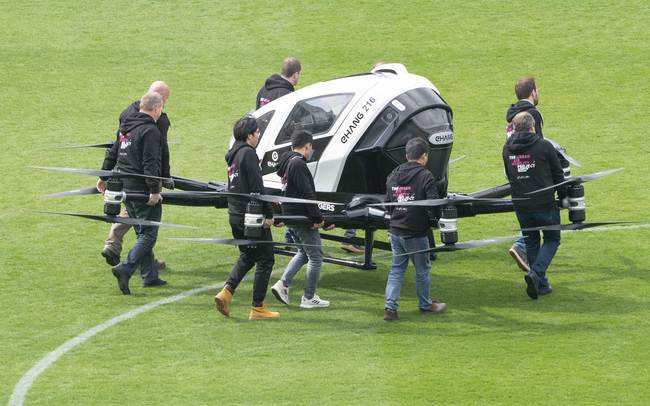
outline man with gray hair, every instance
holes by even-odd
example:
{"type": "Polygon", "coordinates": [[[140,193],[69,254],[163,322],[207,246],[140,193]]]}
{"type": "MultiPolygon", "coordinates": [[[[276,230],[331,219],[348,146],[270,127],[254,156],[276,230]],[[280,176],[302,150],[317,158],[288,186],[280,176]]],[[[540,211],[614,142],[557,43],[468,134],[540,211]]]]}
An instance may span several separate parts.
{"type": "MultiPolygon", "coordinates": [[[[506,174],[510,183],[513,198],[524,198],[514,201],[515,210],[521,229],[560,224],[560,213],[556,202],[554,189],[529,195],[529,193],[564,181],[563,170],[556,151],[552,144],[535,132],[535,120],[529,112],[520,112],[512,118],[513,133],[508,139],[503,149],[503,160],[506,174]]],[[[543,230],[544,242],[540,247],[540,238],[539,231],[523,231],[530,270],[524,277],[527,286],[526,291],[530,298],[537,299],[539,295],[551,294],[552,288],[546,276],[546,272],[560,244],[560,230],[543,230]]],[[[565,204],[566,188],[563,186],[556,188],[561,202],[565,204]]]]}
{"type": "MultiPolygon", "coordinates": [[[[403,279],[410,259],[413,263],[416,271],[416,290],[420,313],[424,315],[436,314],[444,311],[447,306],[432,299],[429,294],[430,286],[430,257],[427,251],[430,247],[427,235],[432,215],[430,208],[413,206],[387,206],[391,214],[389,229],[389,237],[393,254],[391,268],[389,272],[386,287],[386,300],[384,308],[384,320],[393,321],[398,319],[398,300],[403,279]]],[[[407,162],[400,165],[388,176],[386,186],[386,202],[406,202],[416,200],[435,199],[439,197],[434,177],[427,167],[429,147],[423,138],[412,138],[406,143],[405,150],[407,162]]]]}
{"type": "MultiPolygon", "coordinates": [[[[132,226],[120,223],[114,223],[111,227],[101,254],[109,265],[114,266],[119,263],[122,249],[124,235],[130,230],[132,226]]],[[[163,112],[155,123],[160,132],[162,137],[161,166],[161,177],[170,178],[169,181],[163,182],[163,186],[172,189],[174,184],[170,177],[169,149],[168,147],[167,136],[170,124],[167,114],[163,112]]],[[[102,167],[114,167],[117,160],[119,149],[119,130],[118,128],[116,142],[106,152],[106,156],[102,167]]],[[[161,95],[163,99],[163,105],[166,104],[170,94],[170,87],[163,81],[158,80],[153,82],[149,87],[149,91],[155,92],[161,95]]],[[[140,100],[138,99],[131,104],[120,114],[118,126],[122,124],[125,118],[140,111],[140,100]]],[[[165,268],[165,262],[156,259],[156,266],[159,270],[165,268]]],[[[103,192],[102,185],[100,180],[97,185],[100,192],[103,192]]],[[[124,209],[120,216],[127,217],[128,215],[124,209]]]]}
{"type": "MultiPolygon", "coordinates": [[[[161,177],[161,163],[162,137],[156,123],[162,113],[164,98],[158,93],[149,90],[140,100],[138,112],[124,118],[120,126],[119,151],[114,167],[107,165],[102,169],[111,170],[115,169],[124,172],[148,175],[157,177],[161,177]]],[[[158,226],[134,226],[137,235],[136,242],[125,260],[111,269],[118,282],[118,287],[124,295],[130,294],[129,280],[137,268],[140,269],[144,287],[162,286],[167,283],[158,277],[153,250],[157,238],[158,226]]],[[[160,192],[161,184],[157,179],[128,177],[123,180],[124,191],[133,193],[148,194],[148,202],[130,201],[125,202],[129,217],[154,221],[161,221],[162,209],[160,192]]],[[[98,184],[98,189],[102,189],[100,183],[103,179],[98,184]]]]}
{"type": "Polygon", "coordinates": [[[288,57],[283,62],[281,74],[275,74],[266,79],[264,86],[259,91],[256,98],[256,110],[268,103],[278,98],[294,91],[301,75],[301,65],[299,60],[293,57],[288,57]]]}

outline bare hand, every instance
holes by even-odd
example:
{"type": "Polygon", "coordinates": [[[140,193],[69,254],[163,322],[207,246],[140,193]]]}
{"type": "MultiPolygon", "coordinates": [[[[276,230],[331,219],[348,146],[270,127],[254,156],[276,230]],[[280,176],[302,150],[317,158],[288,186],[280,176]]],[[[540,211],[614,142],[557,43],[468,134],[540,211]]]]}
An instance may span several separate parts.
{"type": "Polygon", "coordinates": [[[282,222],[277,222],[279,223],[274,223],[274,226],[277,227],[283,227],[285,224],[282,222]]]}
{"type": "Polygon", "coordinates": [[[162,196],[159,194],[161,193],[153,193],[149,194],[149,199],[146,204],[150,206],[154,206],[160,202],[161,200],[162,202],[162,196]]]}
{"type": "Polygon", "coordinates": [[[264,222],[264,226],[265,228],[269,228],[274,224],[274,220],[271,218],[272,219],[265,218],[264,222]]]}
{"type": "Polygon", "coordinates": [[[330,230],[334,229],[336,226],[335,224],[331,224],[327,226],[323,228],[323,229],[327,231],[330,230]]]}
{"type": "Polygon", "coordinates": [[[96,184],[96,188],[99,192],[103,194],[105,192],[106,188],[106,182],[100,178],[97,182],[96,184]]]}
{"type": "Polygon", "coordinates": [[[322,227],[323,227],[324,223],[324,221],[320,222],[322,223],[314,223],[312,227],[312,229],[318,229],[322,227]]]}

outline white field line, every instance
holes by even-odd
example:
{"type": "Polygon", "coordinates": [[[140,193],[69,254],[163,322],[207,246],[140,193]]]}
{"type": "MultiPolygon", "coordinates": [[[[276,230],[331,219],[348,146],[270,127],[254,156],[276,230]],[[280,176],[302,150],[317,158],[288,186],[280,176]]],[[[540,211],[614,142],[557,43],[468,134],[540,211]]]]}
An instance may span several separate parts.
{"type": "Polygon", "coordinates": [[[222,283],[189,290],[170,297],[146,304],[101,323],[69,340],[45,356],[28,371],[22,377],[15,387],[9,402],[9,406],[23,406],[27,394],[34,382],[44,371],[65,354],[94,336],[124,321],[132,318],[163,305],[175,302],[199,293],[222,288],[225,283],[222,283]]]}

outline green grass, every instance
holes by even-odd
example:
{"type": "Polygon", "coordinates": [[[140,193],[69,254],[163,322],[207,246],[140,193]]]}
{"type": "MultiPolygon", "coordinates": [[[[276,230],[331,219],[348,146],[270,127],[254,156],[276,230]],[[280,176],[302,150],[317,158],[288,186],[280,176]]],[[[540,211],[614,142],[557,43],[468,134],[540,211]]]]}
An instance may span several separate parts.
{"type": "MultiPolygon", "coordinates": [[[[0,198],[0,309],[0,403],[6,403],[20,377],[44,355],[85,330],[135,307],[188,290],[224,281],[237,254],[231,249],[160,240],[156,252],[169,264],[167,288],[146,291],[134,286],[132,297],[122,297],[99,254],[107,226],[78,220],[38,216],[39,209],[100,213],[102,203],[93,197],[46,201],[42,194],[93,184],[93,178],[33,171],[27,165],[99,167],[101,150],[59,150],[55,146],[110,140],[120,111],[158,78],[173,86],[167,110],[172,121],[172,173],[200,179],[225,180],[224,158],[232,122],[252,108],[257,89],[287,55],[296,55],[303,63],[302,85],[366,70],[378,59],[405,63],[410,71],[431,78],[454,109],[456,135],[453,156],[468,155],[452,168],[450,190],[472,191],[504,182],[500,156],[506,107],[513,101],[513,82],[525,73],[537,76],[546,135],[566,146],[584,165],[576,175],[625,165],[626,171],[586,185],[589,220],[648,220],[649,148],[648,142],[650,7],[643,1],[573,3],[556,1],[506,3],[493,1],[451,2],[183,2],[3,2],[0,18],[0,108],[2,194],[0,198]]],[[[212,291],[167,305],[106,330],[64,356],[36,380],[28,395],[27,404],[543,404],[650,404],[650,307],[648,229],[604,233],[567,233],[548,274],[556,292],[535,302],[525,297],[523,278],[506,254],[507,244],[440,256],[432,268],[433,294],[450,305],[447,314],[425,320],[416,313],[413,272],[408,273],[402,293],[400,323],[386,324],[381,318],[388,259],[379,259],[377,271],[363,272],[325,265],[318,293],[332,301],[332,309],[302,312],[294,305],[282,309],[271,296],[268,303],[283,314],[280,322],[256,323],[246,321],[252,286],[244,282],[235,297],[232,319],[223,319],[212,310],[212,291]]],[[[225,212],[207,208],[167,207],[164,221],[206,226],[201,232],[162,230],[161,236],[228,236],[225,212]]],[[[517,224],[512,213],[460,220],[462,239],[510,235],[517,224]]],[[[287,259],[277,258],[274,282],[287,259]]]]}

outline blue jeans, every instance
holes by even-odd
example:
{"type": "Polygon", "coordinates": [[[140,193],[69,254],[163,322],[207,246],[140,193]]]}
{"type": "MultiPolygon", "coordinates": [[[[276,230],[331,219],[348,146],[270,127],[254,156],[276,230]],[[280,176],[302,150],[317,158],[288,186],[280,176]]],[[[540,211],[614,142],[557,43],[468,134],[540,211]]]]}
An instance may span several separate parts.
{"type": "MultiPolygon", "coordinates": [[[[549,283],[546,277],[546,272],[560,244],[561,235],[560,231],[552,230],[543,230],[544,242],[540,247],[540,231],[526,231],[522,233],[525,237],[527,256],[531,271],[537,275],[539,282],[538,288],[549,288],[549,283]]],[[[547,225],[560,224],[560,213],[558,208],[554,208],[546,210],[530,213],[516,212],[521,228],[526,228],[543,226],[547,225]]]]}
{"type": "Polygon", "coordinates": [[[517,247],[519,249],[524,252],[526,252],[526,239],[522,232],[522,235],[516,239],[513,245],[517,247]]]}
{"type": "Polygon", "coordinates": [[[299,246],[298,251],[288,264],[281,278],[286,286],[290,286],[294,277],[303,265],[307,264],[307,270],[304,283],[304,297],[307,299],[312,299],[315,293],[317,284],[319,280],[321,268],[323,260],[323,252],[321,246],[321,238],[318,230],[305,227],[291,227],[290,231],[296,243],[308,244],[311,246],[299,246]]]}
{"type": "MultiPolygon", "coordinates": [[[[135,244],[129,252],[127,258],[119,265],[122,269],[126,269],[131,277],[139,266],[141,275],[145,284],[149,283],[158,279],[158,272],[155,266],[155,258],[153,252],[153,248],[156,242],[159,227],[155,226],[147,226],[135,225],[134,229],[137,235],[135,244]]],[[[128,211],[129,217],[154,221],[160,221],[162,216],[162,206],[160,203],[152,207],[140,202],[126,201],[125,205],[128,211]]]]}
{"type": "Polygon", "coordinates": [[[389,236],[393,254],[391,268],[389,272],[386,287],[386,298],[385,309],[397,311],[399,307],[398,300],[405,272],[408,266],[409,258],[413,262],[416,272],[416,291],[420,309],[427,309],[431,307],[433,303],[429,293],[430,285],[430,265],[429,252],[406,255],[401,254],[416,251],[429,249],[429,241],[427,237],[404,238],[390,233],[389,236]]]}

